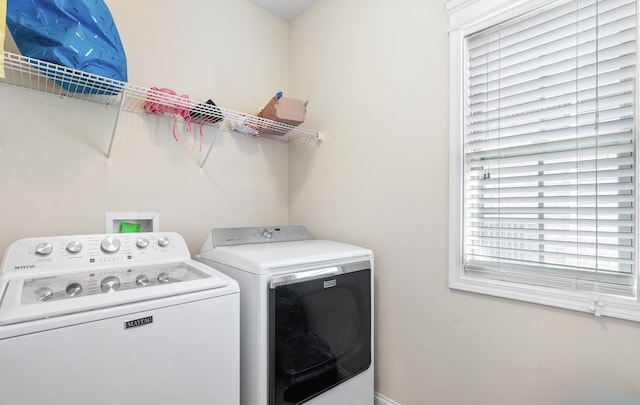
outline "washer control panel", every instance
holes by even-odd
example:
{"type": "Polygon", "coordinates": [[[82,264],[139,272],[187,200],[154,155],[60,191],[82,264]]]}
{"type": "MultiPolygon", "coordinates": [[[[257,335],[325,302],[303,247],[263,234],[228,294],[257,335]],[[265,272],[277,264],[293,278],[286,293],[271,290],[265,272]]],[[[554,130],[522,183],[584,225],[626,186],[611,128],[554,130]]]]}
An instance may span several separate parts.
{"type": "Polygon", "coordinates": [[[190,253],[183,238],[178,233],[162,232],[151,233],[111,234],[62,236],[22,239],[15,242],[6,250],[2,265],[2,273],[6,275],[34,272],[38,274],[67,272],[76,269],[98,269],[105,266],[142,265],[149,262],[166,261],[177,261],[190,259],[190,253]]]}
{"type": "Polygon", "coordinates": [[[22,282],[21,304],[32,304],[69,299],[80,297],[137,289],[206,278],[210,276],[184,263],[174,263],[145,266],[113,268],[87,272],[29,278],[25,278],[22,282]]]}
{"type": "Polygon", "coordinates": [[[192,259],[184,239],[177,233],[161,232],[155,233],[82,235],[28,238],[19,240],[10,245],[5,253],[0,269],[0,326],[41,319],[120,306],[126,304],[201,292],[232,286],[231,280],[207,266],[192,259]]]}

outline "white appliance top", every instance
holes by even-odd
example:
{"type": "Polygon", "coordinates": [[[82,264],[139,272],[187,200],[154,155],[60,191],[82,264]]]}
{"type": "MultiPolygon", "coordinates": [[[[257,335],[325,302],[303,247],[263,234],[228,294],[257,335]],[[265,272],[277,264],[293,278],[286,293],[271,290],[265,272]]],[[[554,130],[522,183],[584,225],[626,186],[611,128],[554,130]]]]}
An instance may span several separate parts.
{"type": "Polygon", "coordinates": [[[223,288],[229,286],[231,282],[228,278],[191,259],[189,251],[181,234],[168,232],[106,235],[101,234],[45,237],[21,239],[10,245],[5,254],[0,269],[0,325],[51,317],[199,291],[223,288]]]}
{"type": "Polygon", "coordinates": [[[222,264],[256,274],[265,274],[275,271],[283,270],[311,268],[325,265],[329,266],[336,263],[348,261],[373,260],[372,252],[368,249],[340,242],[313,239],[312,235],[302,226],[288,226],[284,227],[234,228],[213,229],[198,256],[202,261],[222,264]]]}

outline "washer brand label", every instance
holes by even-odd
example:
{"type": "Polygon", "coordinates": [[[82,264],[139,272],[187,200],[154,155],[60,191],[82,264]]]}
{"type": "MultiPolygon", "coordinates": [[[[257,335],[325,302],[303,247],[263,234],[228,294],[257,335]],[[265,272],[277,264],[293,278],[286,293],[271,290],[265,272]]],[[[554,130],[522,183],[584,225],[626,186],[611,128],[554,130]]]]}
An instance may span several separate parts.
{"type": "Polygon", "coordinates": [[[125,329],[147,325],[153,323],[153,316],[149,316],[147,317],[141,318],[133,320],[127,321],[125,321],[125,329]]]}
{"type": "Polygon", "coordinates": [[[36,265],[34,264],[29,264],[27,265],[15,265],[14,268],[16,270],[22,270],[35,269],[36,267],[36,265]]]}
{"type": "Polygon", "coordinates": [[[333,287],[337,286],[336,285],[336,279],[332,279],[334,280],[329,280],[324,282],[324,287],[325,289],[333,287]]]}

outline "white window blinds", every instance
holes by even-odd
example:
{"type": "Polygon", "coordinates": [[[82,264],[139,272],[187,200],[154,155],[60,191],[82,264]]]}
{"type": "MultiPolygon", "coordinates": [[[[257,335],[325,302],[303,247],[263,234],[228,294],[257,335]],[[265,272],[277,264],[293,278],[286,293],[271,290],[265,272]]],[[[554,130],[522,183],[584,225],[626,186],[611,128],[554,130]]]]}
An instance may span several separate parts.
{"type": "Polygon", "coordinates": [[[464,272],[478,276],[565,289],[598,291],[619,295],[633,295],[635,283],[635,156],[636,0],[573,0],[555,5],[467,37],[467,103],[464,132],[464,272]]]}

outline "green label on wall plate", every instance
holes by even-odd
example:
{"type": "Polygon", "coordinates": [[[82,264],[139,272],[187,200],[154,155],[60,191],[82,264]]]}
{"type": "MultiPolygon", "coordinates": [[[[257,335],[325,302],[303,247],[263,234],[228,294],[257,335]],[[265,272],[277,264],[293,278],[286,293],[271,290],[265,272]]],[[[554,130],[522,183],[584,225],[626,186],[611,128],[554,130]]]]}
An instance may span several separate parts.
{"type": "Polygon", "coordinates": [[[120,225],[120,233],[136,233],[140,232],[141,226],[141,224],[125,222],[121,222],[120,225]]]}

